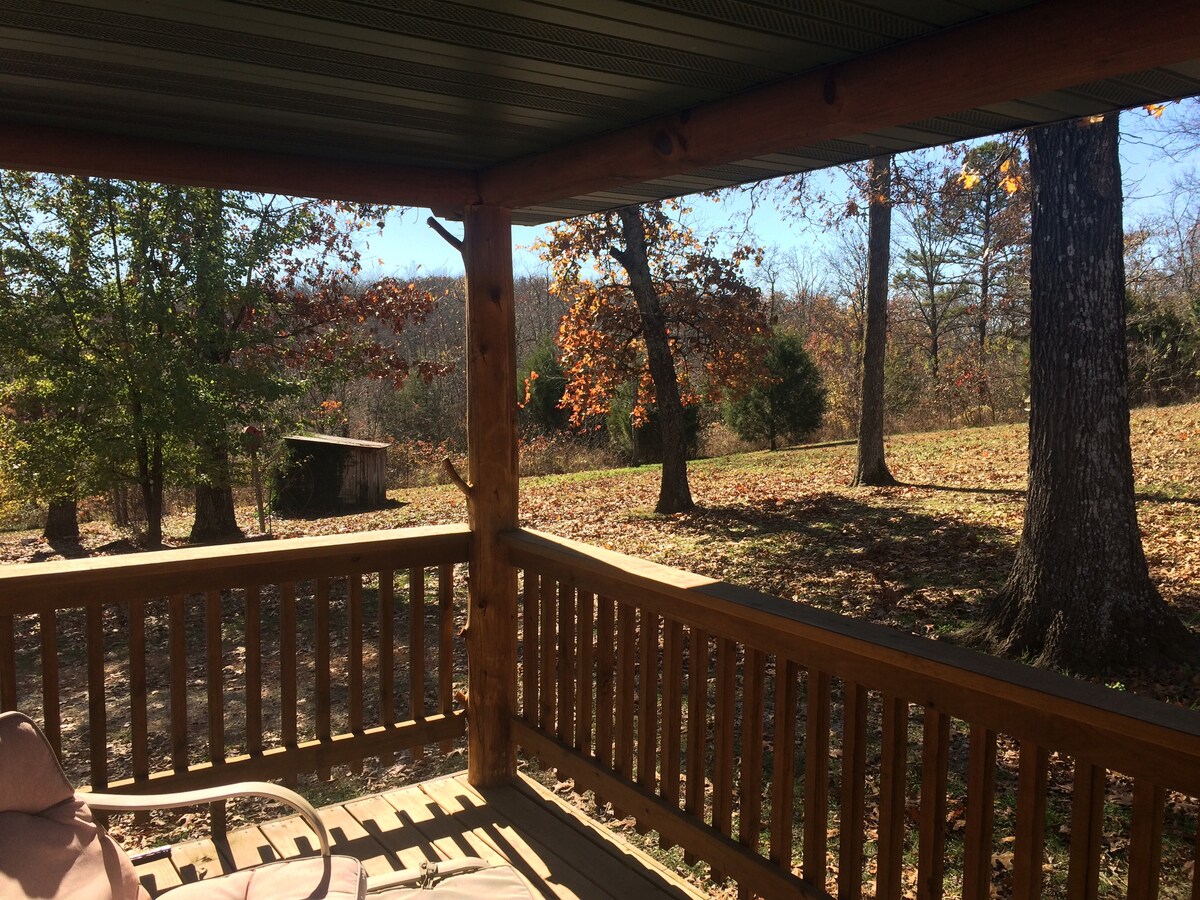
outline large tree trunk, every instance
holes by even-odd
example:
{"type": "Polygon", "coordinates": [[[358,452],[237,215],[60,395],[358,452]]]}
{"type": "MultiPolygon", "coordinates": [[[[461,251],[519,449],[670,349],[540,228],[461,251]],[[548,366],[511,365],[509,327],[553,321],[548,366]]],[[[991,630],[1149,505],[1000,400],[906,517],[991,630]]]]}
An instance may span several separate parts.
{"type": "Polygon", "coordinates": [[[221,448],[209,447],[200,449],[204,460],[200,474],[201,478],[195,487],[195,510],[193,524],[189,538],[192,543],[212,543],[242,540],[245,535],[237,524],[232,493],[229,453],[221,448]]]}
{"type": "Polygon", "coordinates": [[[649,268],[644,224],[638,207],[624,207],[617,211],[621,221],[625,247],[610,251],[626,270],[639,311],[650,371],[655,388],[655,400],[660,424],[663,449],[663,462],[660,492],[656,512],[666,514],[692,510],[694,506],[688,482],[684,414],[676,373],[670,351],[665,318],[660,305],[649,268]]]}
{"type": "Polygon", "coordinates": [[[884,369],[887,323],[888,278],[890,261],[891,179],[891,156],[878,156],[870,161],[868,171],[870,202],[869,207],[868,274],[864,360],[862,374],[862,395],[857,452],[857,467],[852,485],[893,485],[897,483],[886,465],[883,434],[884,418],[884,369]]]}
{"type": "Polygon", "coordinates": [[[1117,115],[1098,123],[1079,121],[1033,129],[1031,137],[1031,171],[1033,179],[1031,385],[1028,491],[1023,534],[1008,582],[987,611],[980,632],[996,650],[1033,657],[1037,663],[1088,673],[1128,665],[1144,666],[1188,655],[1194,644],[1189,634],[1158,594],[1149,577],[1137,523],[1130,442],[1126,352],[1122,211],[1117,115]]]}
{"type": "Polygon", "coordinates": [[[143,437],[139,437],[137,445],[138,482],[141,491],[146,518],[146,529],[145,543],[150,548],[159,548],[162,544],[162,528],[164,469],[161,437],[156,437],[152,443],[143,437]]]}
{"type": "Polygon", "coordinates": [[[75,540],[79,538],[79,530],[77,504],[76,499],[57,499],[49,502],[43,536],[48,540],[75,540]]]}

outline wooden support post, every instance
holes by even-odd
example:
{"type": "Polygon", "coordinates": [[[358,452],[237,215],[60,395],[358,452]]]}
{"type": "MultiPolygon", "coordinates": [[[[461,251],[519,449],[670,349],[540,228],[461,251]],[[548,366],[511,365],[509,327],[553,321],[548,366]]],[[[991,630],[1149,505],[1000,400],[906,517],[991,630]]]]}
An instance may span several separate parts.
{"type": "Polygon", "coordinates": [[[467,281],[467,382],[468,404],[469,523],[472,531],[468,621],[466,632],[468,655],[468,779],[473,786],[484,786],[506,782],[515,775],[515,752],[511,737],[511,720],[516,708],[516,655],[517,577],[498,535],[517,526],[518,469],[517,465],[515,323],[511,245],[511,212],[505,208],[471,205],[464,212],[464,259],[467,281]]]}

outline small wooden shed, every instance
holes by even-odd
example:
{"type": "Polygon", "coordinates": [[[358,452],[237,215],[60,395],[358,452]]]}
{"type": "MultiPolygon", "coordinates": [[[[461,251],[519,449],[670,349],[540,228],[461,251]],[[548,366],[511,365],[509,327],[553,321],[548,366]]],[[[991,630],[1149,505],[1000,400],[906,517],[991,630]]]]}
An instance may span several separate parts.
{"type": "Polygon", "coordinates": [[[319,434],[297,434],[285,436],[286,460],[276,476],[275,507],[282,512],[303,512],[315,510],[378,508],[386,503],[386,452],[390,444],[319,434]]]}

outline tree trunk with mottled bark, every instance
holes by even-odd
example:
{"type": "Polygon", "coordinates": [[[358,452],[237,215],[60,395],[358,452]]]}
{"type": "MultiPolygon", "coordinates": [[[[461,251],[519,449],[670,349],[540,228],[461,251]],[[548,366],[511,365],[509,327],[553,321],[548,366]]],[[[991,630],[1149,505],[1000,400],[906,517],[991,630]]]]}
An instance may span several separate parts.
{"type": "Polygon", "coordinates": [[[195,485],[195,507],[193,524],[189,538],[192,543],[215,543],[242,540],[245,535],[237,524],[233,500],[229,453],[225,449],[210,447],[202,450],[204,461],[201,480],[195,485]]]}
{"type": "Polygon", "coordinates": [[[862,397],[857,449],[857,468],[852,484],[856,486],[884,486],[897,484],[886,463],[883,434],[884,420],[884,365],[886,344],[888,280],[890,263],[891,191],[891,156],[879,156],[870,160],[868,172],[870,201],[869,206],[868,270],[865,337],[862,377],[862,397]]]}
{"type": "Polygon", "coordinates": [[[1122,207],[1117,115],[1096,123],[1077,121],[1035,129],[1031,136],[1031,168],[1033,184],[1032,257],[1031,410],[1029,432],[1028,494],[1023,532],[1010,578],[987,612],[978,632],[995,650],[1078,672],[1098,672],[1117,667],[1142,667],[1190,656],[1196,644],[1150,580],[1136,516],[1127,391],[1122,207]]]}
{"type": "Polygon", "coordinates": [[[649,267],[644,224],[638,207],[625,207],[617,210],[626,247],[610,249],[611,253],[625,269],[639,310],[643,337],[646,347],[648,364],[655,389],[655,400],[661,431],[663,450],[663,461],[660,494],[655,512],[666,514],[687,511],[695,508],[688,481],[684,412],[673,360],[670,351],[666,322],[653,282],[649,267]]]}

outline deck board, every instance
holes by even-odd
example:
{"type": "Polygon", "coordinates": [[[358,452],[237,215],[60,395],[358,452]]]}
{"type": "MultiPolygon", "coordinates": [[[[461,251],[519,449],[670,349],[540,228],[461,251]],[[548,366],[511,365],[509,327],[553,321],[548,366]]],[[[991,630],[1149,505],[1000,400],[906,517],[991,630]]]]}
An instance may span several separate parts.
{"type": "MultiPolygon", "coordinates": [[[[417,866],[424,859],[479,856],[494,862],[509,861],[543,896],[572,900],[630,900],[634,898],[694,900],[705,895],[658,867],[648,856],[582,819],[572,808],[524,776],[511,786],[481,790],[471,787],[462,773],[323,808],[320,812],[330,832],[334,852],[362,859],[369,876],[417,866]]],[[[216,876],[237,867],[316,852],[316,836],[298,816],[291,816],[256,826],[249,826],[230,832],[226,841],[199,840],[173,847],[170,858],[159,858],[137,866],[144,885],[154,896],[172,885],[216,876]]]]}

